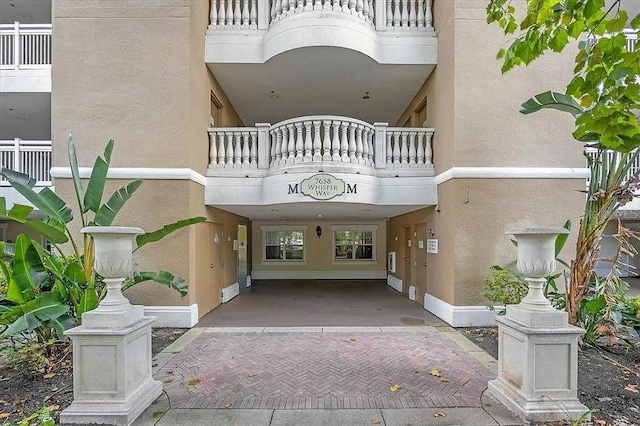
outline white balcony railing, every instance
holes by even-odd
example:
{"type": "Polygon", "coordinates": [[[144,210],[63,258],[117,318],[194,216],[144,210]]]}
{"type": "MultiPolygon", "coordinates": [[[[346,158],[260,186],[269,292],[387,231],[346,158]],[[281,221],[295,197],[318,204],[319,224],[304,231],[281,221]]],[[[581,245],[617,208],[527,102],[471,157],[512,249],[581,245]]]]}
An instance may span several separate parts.
{"type": "Polygon", "coordinates": [[[419,30],[432,29],[432,0],[211,0],[210,24],[212,29],[266,29],[290,16],[297,15],[312,11],[328,11],[344,13],[358,18],[369,24],[377,30],[419,30]]]}
{"type": "Polygon", "coordinates": [[[283,121],[274,125],[266,124],[258,124],[254,127],[232,128],[210,128],[210,160],[209,169],[215,174],[215,169],[269,169],[282,168],[297,164],[349,164],[378,169],[433,169],[431,144],[434,128],[391,128],[385,123],[370,124],[356,119],[336,116],[307,116],[283,121]]]}
{"type": "MultiPolygon", "coordinates": [[[[27,174],[37,181],[37,186],[51,186],[51,180],[50,172],[51,166],[52,146],[51,141],[27,141],[18,139],[12,140],[0,140],[0,163],[1,167],[21,172],[27,174]]],[[[0,186],[6,186],[10,184],[0,175],[0,186]]]]}
{"type": "Polygon", "coordinates": [[[625,29],[624,32],[626,38],[627,44],[627,50],[630,52],[634,50],[637,42],[638,37],[636,31],[632,29],[625,29]]]}
{"type": "Polygon", "coordinates": [[[23,24],[16,22],[13,24],[4,24],[0,25],[0,69],[26,69],[51,68],[51,48],[52,24],[23,24]]]}

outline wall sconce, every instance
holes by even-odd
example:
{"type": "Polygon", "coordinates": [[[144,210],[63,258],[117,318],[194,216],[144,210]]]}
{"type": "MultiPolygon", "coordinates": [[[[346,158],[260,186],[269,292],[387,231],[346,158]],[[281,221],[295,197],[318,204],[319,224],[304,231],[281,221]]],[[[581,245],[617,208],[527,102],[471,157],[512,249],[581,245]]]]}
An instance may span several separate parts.
{"type": "Polygon", "coordinates": [[[318,237],[319,238],[320,238],[322,234],[322,230],[321,226],[318,225],[316,228],[316,233],[318,237]]]}

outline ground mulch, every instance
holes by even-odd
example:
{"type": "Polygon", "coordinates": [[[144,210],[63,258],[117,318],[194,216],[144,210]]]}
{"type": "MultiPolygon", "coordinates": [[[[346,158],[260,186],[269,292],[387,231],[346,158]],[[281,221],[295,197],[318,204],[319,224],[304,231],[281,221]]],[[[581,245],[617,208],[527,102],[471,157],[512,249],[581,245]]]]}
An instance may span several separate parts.
{"type": "MultiPolygon", "coordinates": [[[[68,343],[58,344],[49,360],[49,364],[38,371],[30,373],[13,370],[6,365],[6,358],[0,357],[0,424],[15,423],[44,407],[48,407],[57,421],[60,413],[63,409],[70,405],[73,400],[73,370],[71,345],[68,343]]],[[[188,329],[160,328],[152,330],[152,351],[153,357],[187,331],[188,329]]]]}
{"type": "MultiPolygon", "coordinates": [[[[578,397],[581,402],[592,410],[598,410],[592,414],[592,423],[596,426],[623,426],[640,425],[640,349],[619,344],[612,347],[608,346],[599,347],[583,345],[578,354],[578,397]]],[[[477,345],[497,359],[498,353],[498,334],[496,326],[485,328],[459,328],[458,330],[477,345]]]]}

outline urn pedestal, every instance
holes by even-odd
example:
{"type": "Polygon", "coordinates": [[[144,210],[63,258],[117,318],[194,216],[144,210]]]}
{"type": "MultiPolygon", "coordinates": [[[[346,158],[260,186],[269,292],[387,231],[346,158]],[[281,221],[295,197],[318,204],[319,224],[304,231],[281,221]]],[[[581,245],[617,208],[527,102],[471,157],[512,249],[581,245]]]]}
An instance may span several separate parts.
{"type": "Polygon", "coordinates": [[[498,400],[517,415],[528,421],[559,421],[577,418],[589,410],[577,399],[577,362],[578,338],[584,333],[583,329],[568,324],[567,313],[553,308],[543,293],[544,278],[555,270],[555,240],[558,234],[569,232],[563,228],[522,228],[506,232],[517,237],[518,245],[518,270],[525,275],[530,291],[520,304],[507,306],[505,316],[496,318],[499,330],[498,378],[489,382],[489,395],[498,400]]]}
{"type": "Polygon", "coordinates": [[[82,325],[65,332],[73,341],[74,393],[74,402],[60,414],[61,424],[75,424],[130,425],[162,392],[162,384],[152,379],[151,342],[151,324],[156,317],[144,317],[142,306],[134,306],[122,295],[121,284],[132,271],[132,250],[134,237],[144,231],[138,228],[108,227],[86,227],[81,232],[91,234],[95,243],[95,271],[104,278],[108,293],[95,310],[82,314],[82,325]]]}

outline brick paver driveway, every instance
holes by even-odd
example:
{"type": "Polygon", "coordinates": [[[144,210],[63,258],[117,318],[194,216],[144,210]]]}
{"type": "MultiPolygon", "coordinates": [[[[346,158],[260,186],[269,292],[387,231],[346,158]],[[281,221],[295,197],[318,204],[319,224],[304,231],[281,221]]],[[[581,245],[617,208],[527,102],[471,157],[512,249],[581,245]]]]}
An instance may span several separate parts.
{"type": "Polygon", "coordinates": [[[272,409],[377,408],[476,407],[481,405],[481,395],[487,384],[495,375],[444,334],[435,332],[331,333],[310,333],[292,332],[270,333],[210,333],[205,331],[156,373],[155,377],[163,382],[173,408],[267,408],[272,409]],[[430,374],[434,368],[441,373],[440,377],[430,374]],[[399,387],[394,393],[390,388],[395,385],[399,387]]]}

